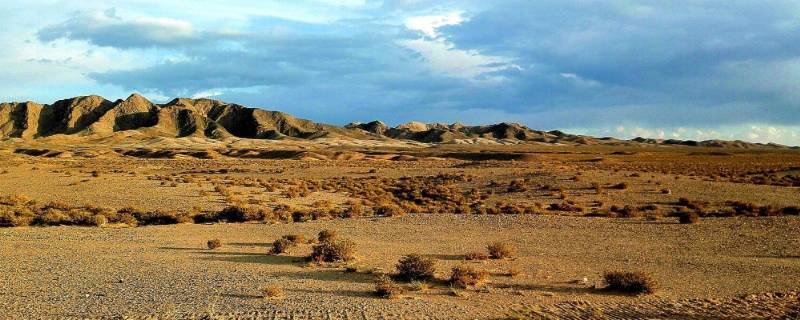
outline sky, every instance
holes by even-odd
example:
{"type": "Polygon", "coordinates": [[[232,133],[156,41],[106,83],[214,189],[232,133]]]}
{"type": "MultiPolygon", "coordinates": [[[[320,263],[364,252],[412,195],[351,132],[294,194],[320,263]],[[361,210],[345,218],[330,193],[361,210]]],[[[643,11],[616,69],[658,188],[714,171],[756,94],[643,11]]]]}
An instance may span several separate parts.
{"type": "Polygon", "coordinates": [[[177,97],[203,97],[284,112],[324,123],[338,124],[379,119],[394,125],[410,121],[476,124],[519,122],[535,129],[624,138],[725,139],[800,145],[800,2],[793,0],[646,1],[608,0],[550,0],[440,1],[421,0],[165,1],[145,0],[111,1],[7,0],[0,2],[0,44],[0,101],[33,101],[48,103],[74,96],[97,94],[113,100],[138,92],[158,103],[177,97]]]}

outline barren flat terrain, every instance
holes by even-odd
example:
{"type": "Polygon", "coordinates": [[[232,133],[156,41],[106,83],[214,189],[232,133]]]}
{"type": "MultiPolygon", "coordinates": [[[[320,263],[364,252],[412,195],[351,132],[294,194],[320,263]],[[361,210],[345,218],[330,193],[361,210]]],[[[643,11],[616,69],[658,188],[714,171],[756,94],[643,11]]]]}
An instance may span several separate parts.
{"type": "Polygon", "coordinates": [[[0,254],[3,264],[1,309],[22,318],[34,317],[143,316],[257,314],[268,318],[275,311],[343,315],[346,311],[351,319],[374,318],[499,318],[515,310],[560,316],[579,307],[589,310],[592,305],[608,310],[634,304],[641,316],[719,312],[723,314],[759,317],[774,312],[790,312],[791,302],[776,298],[757,306],[741,301],[728,308],[717,307],[727,299],[758,292],[783,292],[800,289],[800,264],[798,246],[799,219],[794,218],[738,219],[713,219],[691,227],[668,221],[642,222],[617,219],[546,216],[489,216],[411,215],[400,218],[384,219],[364,218],[275,225],[261,224],[174,225],[122,229],[67,227],[3,229],[0,233],[4,245],[0,254]],[[427,292],[411,292],[399,299],[381,299],[372,296],[374,272],[393,272],[394,262],[406,253],[416,252],[436,258],[442,279],[466,252],[483,249],[486,243],[499,240],[513,242],[520,248],[519,257],[513,260],[470,262],[491,272],[491,280],[484,288],[468,291],[464,297],[451,296],[448,285],[433,285],[427,292]],[[357,272],[348,273],[341,267],[303,266],[302,257],[308,255],[310,246],[301,246],[284,255],[267,255],[272,240],[291,233],[313,236],[322,229],[333,229],[357,242],[357,272]],[[651,296],[637,297],[596,292],[576,280],[599,281],[603,270],[648,270],[660,283],[660,291],[651,296]],[[272,300],[261,298],[260,287],[277,284],[285,291],[284,299],[272,300]],[[224,246],[212,251],[204,247],[206,239],[221,238],[224,246]],[[684,303],[688,307],[668,307],[664,300],[703,299],[684,303]],[[513,278],[505,275],[511,265],[520,268],[521,274],[513,278]],[[587,305],[561,306],[567,310],[549,309],[561,303],[579,302],[587,305]]]}
{"type": "MultiPolygon", "coordinates": [[[[800,156],[796,151],[676,147],[548,146],[443,146],[414,149],[346,149],[348,157],[309,158],[294,151],[247,158],[238,151],[205,159],[193,149],[156,150],[84,148],[6,143],[0,152],[0,191],[4,228],[0,228],[0,313],[5,318],[105,318],[109,317],[319,319],[688,318],[797,318],[800,283],[800,190],[796,185],[800,156]],[[395,275],[397,260],[413,252],[434,262],[434,278],[414,282],[394,281],[399,289],[388,299],[376,296],[376,281],[383,275],[395,275]],[[307,259],[321,242],[316,234],[327,229],[353,244],[353,260],[318,263],[307,259]],[[643,272],[651,278],[654,293],[640,295],[606,289],[605,272],[643,272]],[[486,272],[476,285],[459,286],[450,281],[452,268],[466,265],[486,272]],[[506,258],[466,260],[469,253],[486,251],[487,245],[498,242],[514,246],[516,253],[506,258]],[[275,242],[288,234],[305,237],[283,252],[272,252],[275,242]],[[219,239],[220,246],[209,250],[208,240],[219,239]],[[280,292],[272,296],[264,291],[265,286],[280,292]]],[[[331,150],[302,149],[329,155],[331,150]]]]}

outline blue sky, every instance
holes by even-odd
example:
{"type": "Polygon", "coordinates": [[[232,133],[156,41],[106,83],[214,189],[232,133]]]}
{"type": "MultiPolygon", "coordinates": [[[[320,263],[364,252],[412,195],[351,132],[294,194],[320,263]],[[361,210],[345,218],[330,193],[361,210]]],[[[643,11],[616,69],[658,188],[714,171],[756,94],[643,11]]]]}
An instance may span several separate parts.
{"type": "Polygon", "coordinates": [[[0,100],[49,102],[66,97],[96,93],[115,100],[136,91],[159,103],[178,96],[211,98],[290,113],[302,117],[334,124],[381,119],[393,125],[408,121],[482,123],[516,121],[538,129],[554,129],[601,136],[695,139],[732,139],[800,145],[800,1],[620,1],[560,0],[437,1],[419,0],[191,1],[9,1],[0,2],[4,17],[0,23],[0,41],[5,45],[0,61],[0,100]]]}

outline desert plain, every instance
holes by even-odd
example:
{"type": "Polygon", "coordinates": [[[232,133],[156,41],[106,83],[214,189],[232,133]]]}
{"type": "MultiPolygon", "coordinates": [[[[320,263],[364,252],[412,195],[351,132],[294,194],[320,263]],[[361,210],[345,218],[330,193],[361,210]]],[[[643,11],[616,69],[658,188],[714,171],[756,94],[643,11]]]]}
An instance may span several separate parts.
{"type": "Polygon", "coordinates": [[[389,129],[379,122],[334,128],[208,101],[181,101],[157,106],[133,96],[126,101],[72,100],[54,106],[8,105],[0,150],[0,318],[17,319],[85,318],[290,319],[620,319],[798,318],[800,312],[800,151],[790,147],[719,141],[696,142],[598,139],[553,132],[538,132],[512,124],[478,127],[412,124],[389,129]],[[613,286],[614,274],[629,276],[625,285],[613,286]],[[249,130],[237,131],[236,123],[249,123],[249,130]]]}
{"type": "MultiPolygon", "coordinates": [[[[290,218],[249,221],[180,222],[134,226],[103,220],[98,225],[23,226],[0,228],[2,272],[0,276],[0,309],[4,318],[195,318],[340,319],[670,318],[796,318],[800,283],[800,219],[791,208],[800,205],[800,188],[775,183],[780,177],[797,175],[800,157],[795,151],[771,150],[703,149],[688,147],[621,148],[602,146],[511,146],[481,147],[483,153],[524,155],[515,160],[475,160],[450,158],[446,154],[481,154],[469,147],[438,147],[422,150],[384,150],[382,154],[404,154],[415,159],[379,157],[348,159],[269,159],[222,157],[207,159],[170,155],[162,158],[129,156],[120,150],[87,147],[68,157],[35,155],[31,149],[67,152],[47,145],[21,147],[9,142],[0,153],[0,186],[3,196],[69,210],[89,206],[115,211],[124,208],[178,215],[220,211],[231,205],[285,210],[290,218]],[[314,239],[321,230],[333,230],[356,245],[354,261],[319,264],[306,262],[314,244],[302,243],[281,254],[270,253],[274,241],[289,233],[314,239]],[[389,299],[374,296],[376,279],[382,274],[394,274],[397,260],[412,252],[435,260],[436,276],[424,284],[398,282],[404,291],[389,299]],[[635,295],[603,290],[603,273],[616,270],[646,272],[658,285],[653,294],[635,295]],[[489,277],[480,285],[457,289],[447,282],[452,267],[465,264],[485,270],[489,277]],[[466,253],[485,251],[488,244],[498,241],[513,244],[519,252],[506,259],[466,260],[466,253]],[[387,214],[371,208],[384,193],[370,194],[380,189],[391,195],[391,202],[414,203],[387,214]],[[458,210],[461,201],[473,203],[477,200],[447,193],[480,193],[489,211],[458,210]],[[436,193],[402,194],[403,178],[417,178],[408,186],[441,187],[436,193]],[[681,224],[675,212],[699,212],[699,222],[681,224]],[[264,287],[280,287],[280,297],[264,297],[264,287]],[[365,203],[363,212],[348,214],[354,203],[365,203]],[[220,239],[221,247],[212,250],[206,246],[209,239],[220,239]]],[[[364,150],[349,150],[353,154],[369,154],[364,150]]]]}

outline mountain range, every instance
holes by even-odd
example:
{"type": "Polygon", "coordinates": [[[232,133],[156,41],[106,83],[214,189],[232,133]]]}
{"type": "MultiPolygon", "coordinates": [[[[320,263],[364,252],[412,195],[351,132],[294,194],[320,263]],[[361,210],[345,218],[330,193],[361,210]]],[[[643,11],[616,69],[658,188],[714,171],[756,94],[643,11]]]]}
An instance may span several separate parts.
{"type": "Polygon", "coordinates": [[[353,123],[343,126],[328,125],[294,117],[286,113],[242,106],[217,100],[178,98],[163,104],[156,104],[137,94],[132,94],[127,99],[112,101],[96,95],[71,98],[44,105],[35,102],[7,103],[0,104],[0,139],[14,139],[33,140],[56,136],[71,136],[77,138],[87,138],[106,137],[125,132],[135,131],[146,137],[180,138],[189,137],[217,140],[236,139],[264,139],[273,140],[294,139],[311,140],[331,138],[354,140],[399,140],[426,143],[460,143],[464,144],[499,143],[505,144],[526,143],[583,145],[607,144],[641,145],[675,145],[748,148],[785,148],[781,145],[719,140],[695,141],[651,139],[640,138],[625,140],[568,134],[558,131],[538,131],[516,123],[501,123],[488,125],[470,126],[457,123],[450,124],[411,122],[391,127],[380,121],[365,123],[353,123]]]}

